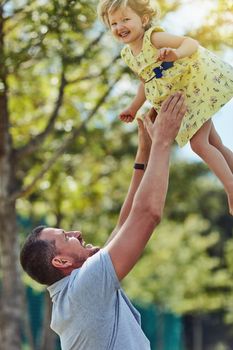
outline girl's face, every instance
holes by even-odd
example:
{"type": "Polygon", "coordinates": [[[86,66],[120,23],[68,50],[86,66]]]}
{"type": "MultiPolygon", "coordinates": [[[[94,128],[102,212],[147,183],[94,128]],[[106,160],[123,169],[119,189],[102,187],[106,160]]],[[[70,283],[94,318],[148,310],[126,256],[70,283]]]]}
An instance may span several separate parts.
{"type": "Polygon", "coordinates": [[[141,40],[143,37],[145,31],[144,27],[148,21],[147,16],[140,17],[134,10],[127,6],[128,7],[121,7],[113,12],[108,12],[108,17],[109,23],[113,36],[119,41],[126,44],[131,44],[141,40]]]}

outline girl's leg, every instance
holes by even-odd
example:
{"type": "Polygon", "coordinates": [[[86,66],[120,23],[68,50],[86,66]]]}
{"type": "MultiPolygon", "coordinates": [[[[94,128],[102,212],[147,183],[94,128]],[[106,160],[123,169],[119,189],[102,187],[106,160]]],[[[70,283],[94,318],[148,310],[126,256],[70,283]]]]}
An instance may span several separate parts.
{"type": "Polygon", "coordinates": [[[209,139],[210,144],[217,148],[222,154],[227,162],[229,167],[233,174],[233,152],[225,146],[223,144],[220,137],[217,132],[215,128],[213,123],[211,121],[211,127],[209,139]]]}
{"type": "MultiPolygon", "coordinates": [[[[213,171],[223,184],[228,196],[229,210],[233,216],[233,175],[232,171],[227,162],[222,152],[214,145],[210,143],[211,136],[210,138],[211,131],[213,124],[211,120],[209,120],[200,128],[190,141],[191,149],[197,154],[204,160],[212,171],[213,171]]],[[[212,133],[212,141],[214,144],[213,135],[213,130],[212,133]]]]}

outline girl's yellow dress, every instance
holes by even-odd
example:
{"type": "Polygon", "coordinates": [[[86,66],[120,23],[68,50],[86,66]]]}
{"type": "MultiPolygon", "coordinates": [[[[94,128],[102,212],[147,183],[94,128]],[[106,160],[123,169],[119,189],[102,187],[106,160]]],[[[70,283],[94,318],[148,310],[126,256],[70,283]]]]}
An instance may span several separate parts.
{"type": "Polygon", "coordinates": [[[124,61],[139,77],[145,83],[145,94],[148,101],[153,105],[157,112],[159,111],[162,103],[170,94],[179,91],[183,91],[186,96],[187,107],[187,111],[184,117],[178,134],[176,140],[180,147],[184,146],[204,123],[233,97],[233,67],[223,61],[211,52],[200,46],[196,52],[191,56],[175,61],[173,67],[161,71],[161,77],[156,77],[155,68],[161,69],[161,62],[156,62],[158,51],[151,42],[151,34],[155,31],[164,31],[159,27],[153,27],[145,32],[142,50],[137,56],[133,55],[129,46],[125,46],[122,50],[121,54],[124,61]]]}

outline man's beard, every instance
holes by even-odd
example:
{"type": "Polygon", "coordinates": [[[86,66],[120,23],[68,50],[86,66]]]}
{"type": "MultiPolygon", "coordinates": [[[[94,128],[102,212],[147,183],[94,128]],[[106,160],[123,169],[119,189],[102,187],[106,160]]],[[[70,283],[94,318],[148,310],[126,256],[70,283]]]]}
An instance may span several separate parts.
{"type": "Polygon", "coordinates": [[[100,251],[100,248],[98,247],[94,247],[90,249],[90,253],[89,257],[94,255],[95,254],[100,251]]]}

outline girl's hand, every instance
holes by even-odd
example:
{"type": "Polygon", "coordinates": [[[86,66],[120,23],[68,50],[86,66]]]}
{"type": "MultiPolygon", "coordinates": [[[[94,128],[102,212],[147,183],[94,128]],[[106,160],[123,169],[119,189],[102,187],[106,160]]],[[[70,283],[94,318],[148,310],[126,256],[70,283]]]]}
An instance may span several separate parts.
{"type": "Polygon", "coordinates": [[[130,123],[131,122],[135,119],[136,113],[138,111],[136,111],[130,107],[128,108],[122,112],[120,113],[119,118],[122,121],[126,123],[130,123]]]}
{"type": "Polygon", "coordinates": [[[173,62],[180,58],[179,57],[179,56],[176,49],[168,48],[162,48],[159,50],[159,54],[157,60],[158,61],[173,62]]]}

